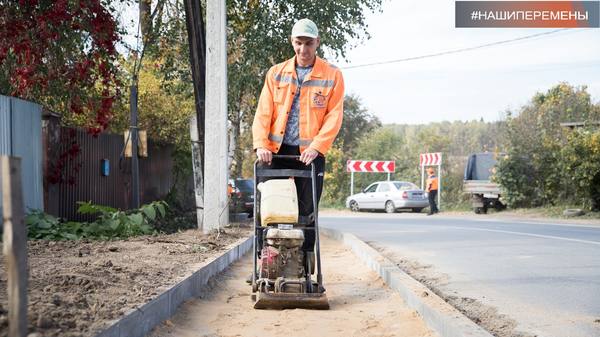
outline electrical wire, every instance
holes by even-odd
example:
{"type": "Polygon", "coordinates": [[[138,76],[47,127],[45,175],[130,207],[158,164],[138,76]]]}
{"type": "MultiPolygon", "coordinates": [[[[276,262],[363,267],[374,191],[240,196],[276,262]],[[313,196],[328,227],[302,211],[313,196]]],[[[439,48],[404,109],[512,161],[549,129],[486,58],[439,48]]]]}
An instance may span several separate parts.
{"type": "Polygon", "coordinates": [[[553,34],[559,32],[566,30],[565,28],[545,32],[533,34],[511,39],[498,41],[475,46],[434,53],[411,57],[404,58],[393,60],[376,62],[364,64],[341,67],[341,69],[352,69],[373,66],[403,62],[423,59],[464,52],[484,48],[505,44],[513,42],[520,41],[553,34]]]}

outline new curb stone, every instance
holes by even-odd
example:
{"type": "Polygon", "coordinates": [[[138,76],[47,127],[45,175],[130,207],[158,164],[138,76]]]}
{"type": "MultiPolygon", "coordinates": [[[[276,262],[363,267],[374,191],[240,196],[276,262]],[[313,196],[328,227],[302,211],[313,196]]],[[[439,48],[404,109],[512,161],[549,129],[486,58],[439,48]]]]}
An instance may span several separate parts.
{"type": "Polygon", "coordinates": [[[319,232],[341,242],[350,247],[355,255],[359,257],[366,265],[377,273],[389,287],[398,292],[410,308],[416,310],[422,317],[428,326],[434,330],[442,337],[493,337],[491,334],[470,320],[463,314],[434,293],[429,289],[411,277],[374,249],[353,235],[328,228],[320,227],[319,232]]]}
{"type": "Polygon", "coordinates": [[[138,308],[132,310],[120,319],[114,322],[103,331],[97,334],[96,337],[142,337],[148,334],[152,329],[163,321],[174,315],[180,305],[191,298],[199,296],[201,288],[206,285],[209,279],[221,272],[231,264],[245,255],[252,247],[252,236],[239,243],[234,247],[222,255],[217,257],[185,279],[176,284],[149,302],[138,308]]]}

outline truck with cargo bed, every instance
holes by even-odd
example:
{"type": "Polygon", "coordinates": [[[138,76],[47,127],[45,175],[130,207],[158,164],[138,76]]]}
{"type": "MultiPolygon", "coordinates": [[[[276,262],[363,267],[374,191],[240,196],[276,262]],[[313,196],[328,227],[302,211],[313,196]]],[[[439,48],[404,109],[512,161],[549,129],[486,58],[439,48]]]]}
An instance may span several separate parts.
{"type": "Polygon", "coordinates": [[[498,157],[502,154],[485,152],[481,153],[473,154],[469,156],[465,170],[463,185],[463,193],[471,194],[471,201],[474,212],[478,214],[483,214],[487,213],[488,209],[492,207],[498,210],[506,209],[506,205],[501,200],[502,190],[499,184],[492,182],[491,177],[498,157]]]}

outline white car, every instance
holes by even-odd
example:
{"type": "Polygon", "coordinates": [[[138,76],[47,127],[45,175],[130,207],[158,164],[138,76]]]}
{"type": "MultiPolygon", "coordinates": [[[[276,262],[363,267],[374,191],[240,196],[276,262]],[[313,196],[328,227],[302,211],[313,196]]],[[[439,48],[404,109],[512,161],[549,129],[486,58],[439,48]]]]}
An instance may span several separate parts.
{"type": "Polygon", "coordinates": [[[399,209],[410,209],[414,212],[421,212],[423,208],[429,207],[427,193],[412,183],[401,181],[380,181],[371,184],[360,193],[349,196],[346,200],[346,207],[354,211],[359,211],[364,209],[375,210],[384,210],[388,213],[393,213],[399,209]]]}

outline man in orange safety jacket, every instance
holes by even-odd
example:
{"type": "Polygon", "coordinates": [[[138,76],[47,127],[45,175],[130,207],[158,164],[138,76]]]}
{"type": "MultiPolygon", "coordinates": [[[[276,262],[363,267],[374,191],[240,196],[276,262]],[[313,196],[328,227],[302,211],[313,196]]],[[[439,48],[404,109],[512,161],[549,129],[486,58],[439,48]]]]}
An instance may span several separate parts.
{"type": "Polygon", "coordinates": [[[435,174],[435,170],[431,167],[427,169],[428,177],[426,184],[426,192],[428,192],[428,199],[430,207],[428,215],[431,215],[439,212],[437,206],[436,201],[438,190],[438,178],[435,174]]]}
{"type": "MultiPolygon", "coordinates": [[[[260,162],[273,168],[310,169],[310,164],[314,161],[317,177],[316,186],[317,203],[320,198],[323,186],[325,155],[332,145],[341,127],[343,116],[344,84],[341,70],[315,55],[320,43],[317,25],[309,19],[301,19],[292,27],[291,43],[295,53],[293,58],[275,65],[268,70],[252,126],[253,140],[253,147],[260,162]],[[273,158],[273,154],[286,155],[299,155],[299,160],[273,158]]],[[[305,178],[296,178],[300,215],[308,215],[313,212],[312,188],[310,180],[305,178]]],[[[305,234],[304,251],[313,251],[315,238],[314,231],[307,230],[305,234]]]]}

